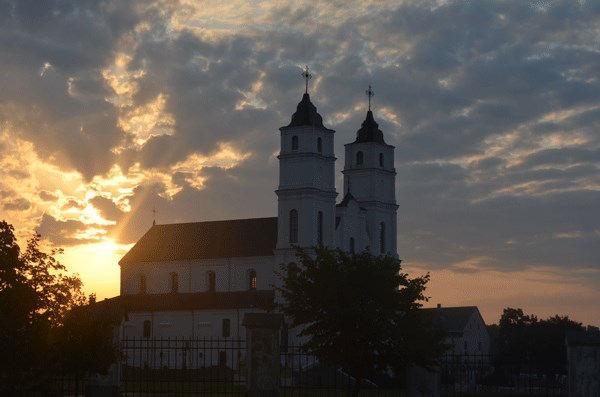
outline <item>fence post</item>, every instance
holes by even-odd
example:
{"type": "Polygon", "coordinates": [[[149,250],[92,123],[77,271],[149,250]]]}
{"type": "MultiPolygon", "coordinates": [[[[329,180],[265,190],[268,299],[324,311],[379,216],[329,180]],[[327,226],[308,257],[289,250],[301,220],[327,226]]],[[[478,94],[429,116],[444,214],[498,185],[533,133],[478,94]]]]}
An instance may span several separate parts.
{"type": "Polygon", "coordinates": [[[600,331],[591,329],[584,333],[574,332],[568,333],[566,337],[568,364],[568,371],[569,397],[600,396],[600,331]]]}
{"type": "Polygon", "coordinates": [[[282,314],[260,313],[248,313],[244,315],[243,324],[246,328],[247,350],[247,384],[250,396],[278,396],[279,386],[280,362],[279,339],[279,333],[283,320],[282,314]]]}

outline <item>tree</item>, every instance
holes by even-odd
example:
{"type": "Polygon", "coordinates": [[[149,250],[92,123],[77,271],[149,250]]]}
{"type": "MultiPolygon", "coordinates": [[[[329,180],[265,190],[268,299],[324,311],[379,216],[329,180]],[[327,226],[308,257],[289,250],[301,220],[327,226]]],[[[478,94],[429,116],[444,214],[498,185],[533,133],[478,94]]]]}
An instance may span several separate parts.
{"type": "Polygon", "coordinates": [[[567,363],[565,340],[566,332],[570,330],[577,330],[581,331],[584,329],[581,323],[570,320],[568,316],[561,316],[557,315],[541,320],[535,315],[527,315],[521,308],[505,308],[499,322],[496,339],[493,343],[496,355],[501,362],[510,363],[520,363],[545,372],[550,375],[566,371],[567,363]]]}
{"type": "MultiPolygon", "coordinates": [[[[79,344],[79,354],[84,355],[96,349],[107,349],[107,337],[91,339],[84,334],[84,330],[98,329],[98,325],[106,323],[107,317],[93,317],[86,323],[81,311],[89,301],[83,293],[81,280],[75,275],[68,275],[64,266],[54,258],[61,250],[52,248],[48,253],[41,248],[41,236],[36,233],[29,239],[25,250],[21,251],[14,234],[14,227],[5,221],[0,221],[0,344],[2,351],[0,358],[0,391],[14,391],[15,385],[26,385],[42,381],[54,371],[59,371],[69,367],[72,356],[66,353],[75,351],[66,346],[75,346],[71,342],[78,339],[89,341],[86,346],[79,344]],[[73,321],[76,317],[81,321],[73,321]]],[[[99,329],[106,334],[107,326],[100,326],[99,329]]],[[[80,364],[79,369],[89,369],[80,364]]],[[[115,321],[115,317],[110,317],[110,321],[115,321]]]]}
{"type": "Polygon", "coordinates": [[[431,366],[447,347],[442,343],[443,336],[431,326],[431,319],[425,317],[420,308],[427,299],[423,294],[430,275],[413,278],[402,272],[399,260],[389,256],[374,257],[367,252],[351,254],[338,250],[316,247],[313,254],[301,249],[296,250],[299,264],[284,265],[279,275],[282,280],[282,287],[276,289],[282,296],[281,310],[291,321],[292,327],[301,327],[300,336],[307,338],[304,346],[324,363],[342,368],[357,380],[357,390],[365,377],[391,370],[398,374],[409,365],[431,366]]]}

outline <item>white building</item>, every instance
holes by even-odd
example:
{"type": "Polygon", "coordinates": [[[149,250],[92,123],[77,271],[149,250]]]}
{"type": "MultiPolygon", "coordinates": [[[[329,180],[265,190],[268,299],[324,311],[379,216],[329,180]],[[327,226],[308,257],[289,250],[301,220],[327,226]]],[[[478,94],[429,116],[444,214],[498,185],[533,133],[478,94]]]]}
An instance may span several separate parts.
{"type": "Polygon", "coordinates": [[[325,127],[309,95],[305,93],[288,125],[280,128],[279,180],[277,217],[173,224],[153,225],[121,260],[121,301],[126,304],[129,314],[122,326],[122,335],[127,338],[199,337],[244,338],[244,327],[240,325],[245,313],[268,310],[274,303],[273,285],[279,283],[275,273],[281,265],[295,261],[294,246],[311,247],[319,244],[351,251],[367,250],[373,254],[398,256],[396,244],[396,219],[394,147],[387,145],[370,109],[356,136],[356,140],[345,145],[344,182],[344,198],[336,205],[334,131],[325,127]]]}
{"type": "Polygon", "coordinates": [[[447,354],[452,355],[475,356],[485,356],[490,354],[490,339],[485,322],[476,306],[450,307],[441,307],[439,304],[438,307],[421,309],[432,315],[433,323],[440,328],[446,335],[446,344],[450,345],[447,354]]]}

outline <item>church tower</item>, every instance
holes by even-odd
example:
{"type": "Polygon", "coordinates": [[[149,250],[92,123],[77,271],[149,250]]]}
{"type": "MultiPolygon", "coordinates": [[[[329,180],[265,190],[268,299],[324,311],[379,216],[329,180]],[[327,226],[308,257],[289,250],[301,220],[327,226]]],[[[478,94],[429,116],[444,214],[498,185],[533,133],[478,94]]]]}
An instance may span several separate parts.
{"type": "Polygon", "coordinates": [[[319,244],[334,247],[335,200],[337,195],[335,188],[335,180],[334,131],[325,127],[319,114],[310,99],[308,92],[308,82],[311,76],[307,68],[303,74],[306,81],[306,90],[289,125],[280,128],[281,138],[279,160],[279,186],[276,192],[278,199],[278,227],[277,250],[287,250],[294,246],[311,247],[319,244]]]}
{"type": "Polygon", "coordinates": [[[358,205],[366,211],[366,226],[369,244],[368,249],[374,255],[386,254],[398,257],[396,240],[397,224],[397,212],[398,206],[395,199],[395,180],[396,172],[394,166],[394,146],[386,144],[382,131],[374,119],[371,109],[371,99],[373,92],[370,86],[367,92],[369,100],[369,105],[366,117],[356,135],[356,141],[345,145],[344,186],[344,194],[349,195],[357,201],[358,205]]]}

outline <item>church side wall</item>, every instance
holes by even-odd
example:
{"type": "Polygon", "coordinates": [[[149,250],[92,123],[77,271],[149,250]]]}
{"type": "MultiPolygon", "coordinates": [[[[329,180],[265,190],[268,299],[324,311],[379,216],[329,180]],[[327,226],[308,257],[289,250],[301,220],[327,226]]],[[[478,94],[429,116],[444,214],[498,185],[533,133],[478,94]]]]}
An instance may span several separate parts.
{"type": "Polygon", "coordinates": [[[178,292],[182,293],[205,292],[209,290],[208,277],[208,272],[215,272],[216,292],[236,291],[244,291],[249,289],[249,273],[251,269],[255,270],[257,277],[257,289],[261,290],[271,289],[271,285],[275,282],[275,260],[273,256],[265,257],[224,258],[185,262],[161,262],[129,264],[121,267],[122,289],[121,294],[135,294],[140,293],[140,279],[143,274],[146,281],[146,293],[152,294],[167,293],[171,292],[171,274],[176,272],[179,282],[178,292]]]}

